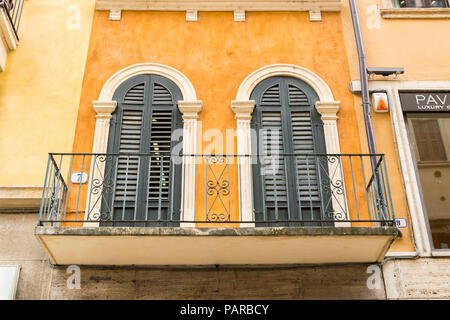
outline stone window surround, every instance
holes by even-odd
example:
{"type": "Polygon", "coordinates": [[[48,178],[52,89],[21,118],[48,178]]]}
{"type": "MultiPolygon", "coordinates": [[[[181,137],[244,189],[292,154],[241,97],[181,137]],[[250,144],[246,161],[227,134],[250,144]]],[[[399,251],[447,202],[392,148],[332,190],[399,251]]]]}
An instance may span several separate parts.
{"type": "Polygon", "coordinates": [[[380,11],[383,18],[390,19],[446,19],[450,18],[450,8],[395,8],[393,5],[393,0],[381,0],[382,3],[380,11]]]}
{"type": "MultiPolygon", "coordinates": [[[[305,68],[291,64],[272,64],[260,68],[253,72],[244,79],[239,88],[237,93],[236,100],[231,101],[231,108],[235,114],[237,125],[236,129],[237,133],[237,155],[247,155],[251,154],[251,115],[255,106],[255,100],[250,100],[250,96],[254,88],[262,81],[267,78],[275,76],[288,76],[300,79],[310,85],[315,91],[319,97],[319,101],[317,101],[315,106],[321,117],[324,124],[324,131],[327,154],[340,154],[340,148],[338,131],[337,126],[337,115],[340,105],[340,101],[335,101],[331,90],[324,80],[311,71],[305,68]]],[[[242,221],[254,221],[253,204],[251,163],[249,158],[242,157],[239,162],[240,170],[239,184],[240,194],[240,217],[242,221]]],[[[337,207],[337,201],[347,204],[344,191],[344,195],[338,195],[339,199],[333,199],[333,207],[337,207]]],[[[345,227],[350,226],[349,222],[337,222],[334,226],[345,227]]],[[[335,178],[339,179],[343,181],[343,177],[338,174],[335,178]]],[[[242,226],[251,227],[255,224],[243,224],[242,226]]]]}
{"type": "MultiPolygon", "coordinates": [[[[285,64],[275,64],[260,68],[246,77],[238,89],[236,100],[232,100],[231,107],[236,116],[237,124],[237,155],[251,154],[250,128],[251,116],[256,102],[249,100],[252,91],[260,81],[272,76],[291,76],[307,82],[316,92],[320,99],[316,104],[316,108],[321,115],[324,126],[327,153],[334,154],[340,154],[339,138],[337,127],[337,113],[339,109],[340,102],[334,100],[333,95],[329,87],[319,76],[307,69],[295,65],[285,64]]],[[[195,154],[197,147],[197,118],[203,103],[197,99],[195,91],[190,81],[182,73],[171,67],[154,63],[141,63],[124,68],[112,76],[105,84],[102,89],[98,100],[93,101],[93,107],[97,114],[92,153],[107,153],[110,120],[118,102],[112,100],[115,91],[121,83],[134,76],[142,74],[157,74],[168,78],[177,84],[183,95],[184,100],[178,102],[178,107],[183,114],[184,130],[183,148],[185,154],[195,154]]],[[[249,158],[241,158],[239,163],[240,169],[239,185],[240,193],[240,217],[242,221],[254,221],[253,215],[251,167],[249,158]]],[[[195,221],[195,189],[187,186],[195,185],[195,160],[184,159],[183,188],[182,221],[195,221]]],[[[86,206],[86,212],[92,213],[88,216],[96,217],[100,210],[100,205],[90,205],[101,202],[92,199],[86,206]]],[[[104,166],[97,170],[91,165],[90,179],[101,179],[99,172],[104,172],[104,166]]],[[[92,218],[93,222],[85,222],[84,227],[95,227],[100,224],[92,218]]],[[[195,223],[182,223],[181,227],[194,227],[195,223]]],[[[335,223],[336,226],[350,226],[346,221],[342,223],[335,223]]],[[[250,223],[241,225],[241,227],[251,227],[255,225],[250,223]]],[[[344,193],[339,201],[346,204],[344,193]]],[[[336,179],[341,179],[340,175],[336,175],[336,179]]],[[[91,191],[89,186],[88,193],[91,191]]]]}
{"type": "MultiPolygon", "coordinates": [[[[198,114],[202,108],[202,101],[197,100],[196,92],[192,84],[186,76],[179,71],[169,66],[155,63],[139,63],[127,67],[117,72],[106,81],[100,93],[98,100],[93,101],[93,107],[96,113],[96,123],[92,153],[106,153],[107,150],[110,122],[113,113],[117,106],[117,101],[113,101],[113,96],[117,88],[125,81],[135,76],[145,74],[153,74],[165,77],[173,81],[179,88],[183,96],[183,100],[178,102],[178,107],[183,116],[183,152],[186,154],[195,154],[197,147],[197,122],[198,114]]],[[[183,174],[183,182],[184,188],[182,197],[183,201],[182,206],[182,220],[191,221],[195,220],[195,190],[190,186],[195,185],[195,162],[188,159],[184,159],[183,174]]],[[[85,222],[83,227],[96,227],[100,225],[96,219],[99,215],[101,201],[95,198],[101,196],[101,192],[97,195],[91,195],[91,199],[86,205],[86,212],[89,212],[89,216],[84,219],[93,221],[85,222]]],[[[91,194],[91,181],[102,180],[104,169],[104,162],[97,163],[97,170],[94,170],[94,164],[91,162],[91,169],[88,187],[88,194],[91,194]]],[[[191,226],[191,224],[183,224],[183,226],[191,226]]]]}
{"type": "MultiPolygon", "coordinates": [[[[417,253],[420,257],[428,257],[432,256],[441,257],[450,257],[450,250],[446,249],[432,249],[432,245],[431,234],[429,230],[426,213],[421,201],[421,193],[418,186],[418,178],[416,172],[414,160],[409,140],[399,95],[399,91],[450,91],[450,81],[415,81],[385,80],[373,80],[369,82],[369,91],[387,91],[391,118],[400,168],[402,175],[407,201],[417,253]]],[[[361,91],[359,80],[352,81],[353,93],[358,93],[361,91]]],[[[398,256],[411,257],[411,252],[405,252],[403,253],[392,253],[398,256]]]]}

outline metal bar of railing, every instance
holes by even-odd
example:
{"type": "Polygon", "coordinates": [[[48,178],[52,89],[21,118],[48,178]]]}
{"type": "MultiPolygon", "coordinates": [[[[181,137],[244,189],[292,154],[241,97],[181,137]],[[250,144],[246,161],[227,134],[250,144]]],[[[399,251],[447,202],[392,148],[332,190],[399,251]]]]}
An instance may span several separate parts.
{"type": "Polygon", "coordinates": [[[124,188],[124,192],[122,204],[122,220],[126,219],[125,218],[125,212],[127,196],[128,179],[129,163],[129,156],[127,156],[126,161],[125,177],[124,188]]]}
{"type": "Polygon", "coordinates": [[[51,155],[49,155],[47,163],[46,172],[45,174],[44,187],[42,191],[42,196],[39,214],[39,224],[41,221],[43,216],[44,210],[44,204],[46,203],[47,199],[47,197],[45,196],[47,188],[47,181],[49,177],[49,173],[50,159],[51,155]]]}
{"type": "MultiPolygon", "coordinates": [[[[136,179],[136,188],[134,200],[135,205],[134,208],[133,214],[135,219],[136,219],[138,213],[137,212],[139,198],[138,197],[139,192],[138,191],[139,187],[138,182],[137,182],[139,178],[139,174],[141,166],[144,166],[141,158],[143,157],[139,156],[134,158],[137,160],[137,171],[138,175],[136,179]]],[[[149,161],[148,173],[149,171],[149,177],[150,175],[150,163],[149,161]]]]}
{"type": "Polygon", "coordinates": [[[373,167],[373,174],[369,181],[367,187],[365,188],[370,188],[370,187],[372,183],[375,179],[376,175],[375,173],[377,173],[380,166],[383,160],[383,159],[380,155],[380,159],[376,162],[376,165],[374,169],[373,167]]]}
{"type": "MultiPolygon", "coordinates": [[[[317,157],[316,160],[316,165],[318,177],[318,185],[320,190],[318,191],[322,190],[322,185],[321,166],[320,161],[317,157]]],[[[320,201],[321,205],[320,208],[320,212],[321,220],[324,220],[326,215],[325,214],[325,210],[326,210],[323,197],[320,197],[320,201]]],[[[301,207],[301,206],[302,205],[298,206],[301,207]]]]}
{"type": "MultiPolygon", "coordinates": [[[[24,0],[17,0],[15,1],[20,3],[19,4],[13,15],[14,17],[14,26],[17,33],[18,33],[21,19],[22,15],[23,6],[24,4],[24,0]]],[[[12,1],[14,0],[10,0],[12,1]]]]}
{"type": "Polygon", "coordinates": [[[53,176],[56,169],[53,159],[53,156],[51,156],[49,160],[52,164],[50,167],[49,181],[49,185],[47,189],[47,194],[46,196],[47,200],[46,207],[47,209],[46,216],[48,220],[51,213],[52,202],[53,188],[54,180],[54,176],[53,176]]]}
{"type": "Polygon", "coordinates": [[[161,221],[162,199],[162,192],[163,166],[164,156],[161,156],[160,159],[161,159],[160,166],[159,185],[158,205],[158,221],[161,221]]]}
{"type": "Polygon", "coordinates": [[[176,162],[175,162],[171,159],[169,159],[169,164],[170,168],[169,171],[169,175],[168,180],[170,177],[170,182],[168,182],[169,184],[170,189],[168,189],[168,191],[170,194],[170,213],[168,213],[168,218],[170,215],[170,220],[173,220],[174,210],[174,189],[175,191],[174,179],[175,173],[174,175],[176,162]]]}
{"type": "MultiPolygon", "coordinates": [[[[79,207],[80,198],[81,192],[81,188],[82,184],[80,182],[79,185],[78,192],[77,203],[75,215],[76,219],[78,217],[79,207]]],[[[80,170],[81,174],[82,175],[84,168],[85,161],[86,155],[83,155],[82,159],[81,172],[80,170]]]]}
{"type": "MultiPolygon", "coordinates": [[[[58,197],[56,215],[58,218],[60,213],[60,208],[61,202],[67,188],[67,186],[65,186],[65,187],[60,189],[60,187],[62,180],[58,178],[57,189],[56,193],[58,197]],[[63,195],[61,197],[61,191],[63,195]]],[[[62,161],[63,157],[61,155],[59,161],[59,165],[60,171],[62,168],[62,161]]],[[[61,174],[59,171],[59,176],[61,176],[61,174]]]]}
{"type": "MultiPolygon", "coordinates": [[[[297,206],[298,212],[298,216],[300,220],[301,220],[303,216],[302,212],[301,199],[300,185],[301,177],[299,177],[298,172],[298,170],[297,169],[296,176],[296,193],[298,205],[297,206]]],[[[301,163],[301,159],[298,159],[298,157],[295,157],[295,161],[298,161],[300,166],[301,163]]],[[[320,182],[320,179],[319,180],[320,182]]]]}
{"type": "MultiPolygon", "coordinates": [[[[309,169],[309,161],[308,157],[305,157],[306,160],[307,158],[306,168],[307,168],[308,186],[308,190],[312,191],[311,190],[310,172],[309,169]]],[[[310,192],[309,196],[310,208],[310,212],[311,220],[313,220],[313,212],[312,197],[310,192]]]]}
{"type": "Polygon", "coordinates": [[[370,196],[366,187],[367,184],[366,183],[365,173],[364,162],[362,157],[360,154],[359,158],[360,158],[362,176],[363,180],[364,188],[366,203],[368,210],[368,215],[370,219],[372,219],[372,215],[370,201],[370,196]]]}
{"type": "MultiPolygon", "coordinates": [[[[387,193],[389,201],[389,212],[390,210],[389,218],[392,218],[390,219],[395,220],[393,205],[392,197],[390,188],[389,179],[386,166],[386,162],[384,161],[383,160],[384,174],[386,183],[387,193]]],[[[384,155],[383,158],[384,160],[384,155]]]]}
{"type": "MultiPolygon", "coordinates": [[[[208,175],[209,157],[207,156],[205,156],[205,158],[202,157],[201,159],[205,159],[206,163],[205,164],[205,171],[206,169],[205,176],[205,190],[208,190],[208,175]]],[[[206,220],[208,220],[208,211],[209,213],[208,206],[208,196],[205,196],[205,208],[206,220]]],[[[208,191],[205,192],[208,194],[208,191]]]]}
{"type": "Polygon", "coordinates": [[[353,169],[352,160],[352,156],[350,156],[349,159],[350,167],[351,171],[352,181],[353,191],[356,208],[357,216],[358,221],[359,219],[359,208],[357,198],[355,182],[354,174],[353,169]]]}
{"type": "MultiPolygon", "coordinates": [[[[68,177],[69,177],[68,185],[67,189],[70,190],[71,179],[72,173],[73,163],[74,157],[72,154],[71,159],[69,173],[68,177]]],[[[64,220],[66,216],[68,201],[69,197],[68,193],[67,195],[64,207],[64,220]]],[[[91,193],[89,193],[89,197],[90,197],[91,193]]]]}

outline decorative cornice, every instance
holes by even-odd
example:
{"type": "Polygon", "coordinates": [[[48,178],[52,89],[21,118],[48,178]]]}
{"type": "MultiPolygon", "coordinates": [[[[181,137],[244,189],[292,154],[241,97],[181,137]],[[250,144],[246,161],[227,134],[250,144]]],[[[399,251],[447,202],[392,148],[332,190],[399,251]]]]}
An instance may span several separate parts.
{"type": "Polygon", "coordinates": [[[251,120],[251,115],[253,112],[255,105],[255,101],[253,100],[244,101],[238,100],[234,100],[231,102],[231,106],[232,110],[235,114],[236,121],[237,120],[251,120]]]}
{"type": "Polygon", "coordinates": [[[319,10],[311,10],[309,11],[310,21],[322,21],[321,11],[319,10]]]}
{"type": "Polygon", "coordinates": [[[202,109],[202,101],[198,100],[193,100],[195,101],[178,101],[178,107],[180,111],[183,115],[183,120],[190,119],[196,119],[198,118],[198,114],[202,109]]]}
{"type": "Polygon", "coordinates": [[[94,101],[92,102],[94,110],[97,114],[96,118],[110,118],[112,113],[114,112],[117,106],[117,101],[94,101]]]}
{"type": "Polygon", "coordinates": [[[245,10],[234,10],[234,21],[239,22],[244,22],[246,19],[245,10]]]}
{"type": "Polygon", "coordinates": [[[196,10],[186,10],[186,21],[198,21],[198,11],[196,10]]]}
{"type": "Polygon", "coordinates": [[[340,108],[340,103],[339,101],[325,102],[318,101],[315,106],[317,110],[321,116],[322,120],[336,120],[338,119],[337,114],[340,108]]]}
{"type": "Polygon", "coordinates": [[[306,11],[315,10],[335,12],[341,11],[341,0],[278,0],[255,0],[251,1],[247,0],[216,1],[196,0],[96,0],[96,10],[113,10],[115,9],[139,11],[184,11],[188,10],[209,11],[232,11],[236,10],[255,11],[306,11]]]}
{"type": "Polygon", "coordinates": [[[121,11],[120,9],[116,9],[114,10],[110,10],[109,20],[114,21],[120,21],[121,19],[121,11]]]}

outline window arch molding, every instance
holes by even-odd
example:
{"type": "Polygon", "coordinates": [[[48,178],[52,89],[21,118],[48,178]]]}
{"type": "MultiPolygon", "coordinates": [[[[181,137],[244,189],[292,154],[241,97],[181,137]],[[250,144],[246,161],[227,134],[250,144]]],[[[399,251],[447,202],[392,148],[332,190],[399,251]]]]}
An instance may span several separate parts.
{"type": "MultiPolygon", "coordinates": [[[[251,154],[251,123],[252,115],[255,105],[255,101],[250,99],[251,94],[257,85],[262,81],[268,78],[278,76],[286,76],[296,78],[303,81],[312,87],[320,99],[316,102],[315,107],[321,116],[323,122],[325,139],[326,151],[329,154],[339,154],[340,150],[339,137],[337,125],[337,116],[340,106],[340,101],[335,100],[330,88],[324,80],[309,69],[299,66],[291,64],[273,64],[259,68],[247,76],[240,85],[235,100],[231,101],[231,107],[236,119],[237,123],[236,129],[237,133],[237,151],[239,155],[246,155],[251,154]]],[[[252,196],[253,196],[251,164],[249,160],[244,157],[240,161],[240,206],[241,210],[240,214],[242,221],[255,221],[254,217],[252,196]]],[[[243,226],[251,227],[255,224],[243,224],[243,226]]],[[[339,223],[341,227],[347,223],[339,223]]]]}
{"type": "Polygon", "coordinates": [[[251,94],[254,88],[262,81],[267,78],[277,76],[288,76],[302,80],[312,87],[318,95],[321,102],[333,102],[334,100],[333,95],[331,90],[324,80],[322,79],[316,74],[308,69],[292,64],[274,64],[265,66],[253,72],[246,77],[241,84],[237,92],[236,101],[244,101],[249,100],[251,94]]]}
{"type": "Polygon", "coordinates": [[[160,75],[173,81],[179,88],[183,96],[183,101],[196,101],[197,99],[195,89],[190,81],[183,73],[172,67],[166,65],[155,63],[138,63],[140,64],[135,64],[122,69],[117,72],[106,81],[99,95],[98,101],[111,101],[116,90],[123,82],[137,75],[148,74],[160,75]]]}
{"type": "MultiPolygon", "coordinates": [[[[197,122],[198,114],[202,108],[202,101],[197,100],[196,92],[191,82],[183,73],[176,69],[166,65],[155,63],[138,63],[121,69],[109,78],[102,87],[98,100],[92,101],[93,107],[96,113],[96,121],[92,152],[103,154],[107,152],[110,123],[113,113],[117,106],[117,101],[113,101],[114,94],[121,84],[133,77],[146,74],[162,76],[172,81],[177,85],[181,92],[183,99],[178,101],[178,108],[182,114],[183,122],[183,150],[184,154],[195,154],[197,147],[197,122]]],[[[195,192],[191,186],[195,184],[195,162],[190,159],[184,159],[185,163],[183,167],[183,186],[190,186],[183,189],[182,215],[181,220],[189,221],[194,220],[195,214],[195,192]]],[[[102,173],[105,167],[100,167],[99,170],[93,170],[94,166],[91,164],[91,170],[90,179],[94,179],[101,180],[102,173]]],[[[87,220],[91,220],[91,216],[95,216],[95,213],[100,211],[100,208],[86,206],[86,212],[94,214],[88,214],[87,220]]],[[[99,222],[85,222],[86,226],[97,226],[99,222]]],[[[90,203],[101,203],[95,200],[90,203]]],[[[186,223],[181,226],[191,226],[186,223]]],[[[92,190],[88,190],[89,195],[92,190]]]]}

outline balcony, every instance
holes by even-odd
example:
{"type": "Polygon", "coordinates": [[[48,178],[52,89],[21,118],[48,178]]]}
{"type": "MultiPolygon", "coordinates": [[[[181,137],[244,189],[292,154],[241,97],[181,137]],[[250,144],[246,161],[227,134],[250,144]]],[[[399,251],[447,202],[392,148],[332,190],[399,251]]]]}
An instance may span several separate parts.
{"type": "Polygon", "coordinates": [[[18,34],[22,11],[23,9],[24,0],[0,0],[0,28],[2,39],[0,49],[0,71],[4,71],[6,63],[8,52],[16,49],[19,41],[19,37],[18,34]]]}
{"type": "Polygon", "coordinates": [[[384,155],[336,154],[234,155],[187,155],[177,156],[160,153],[146,154],[49,154],[38,225],[35,233],[55,265],[212,265],[223,264],[238,265],[356,263],[368,263],[381,261],[392,243],[400,234],[395,226],[393,209],[384,155]],[[295,171],[288,171],[291,165],[295,171]]]}

